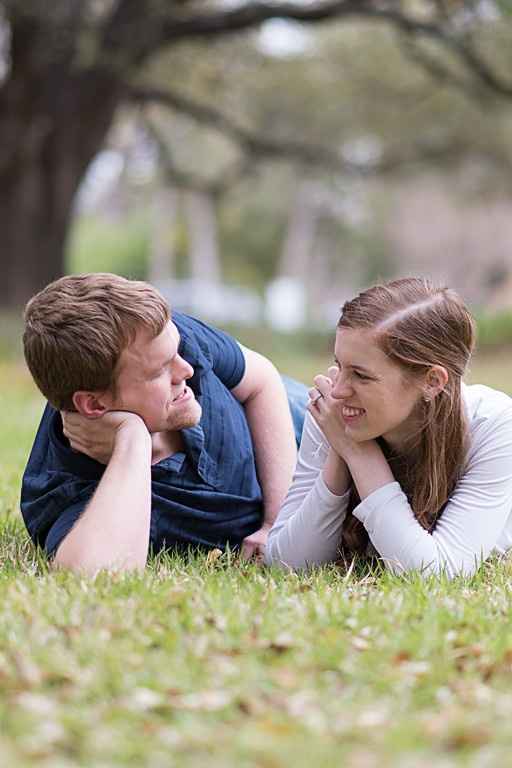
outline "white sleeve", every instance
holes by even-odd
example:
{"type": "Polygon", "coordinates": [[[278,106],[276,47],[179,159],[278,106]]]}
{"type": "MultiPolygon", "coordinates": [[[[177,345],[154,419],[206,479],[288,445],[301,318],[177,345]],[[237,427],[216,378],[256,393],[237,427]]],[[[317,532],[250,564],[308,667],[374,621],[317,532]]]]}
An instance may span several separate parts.
{"type": "Polygon", "coordinates": [[[444,573],[450,578],[458,574],[471,575],[488,556],[496,545],[512,509],[512,409],[508,409],[479,427],[471,449],[466,470],[449,500],[432,534],[426,531],[416,520],[405,495],[397,482],[387,484],[365,498],[352,513],[364,524],[372,543],[388,568],[398,573],[410,570],[422,570],[425,574],[444,573]]]}
{"type": "Polygon", "coordinates": [[[341,496],[333,494],[326,485],[322,476],[322,470],[328,455],[329,446],[322,432],[310,414],[307,413],[296,467],[292,484],[268,537],[265,555],[265,564],[276,564],[294,569],[304,568],[333,561],[337,558],[341,539],[342,526],[345,518],[349,499],[349,491],[341,496]]]}

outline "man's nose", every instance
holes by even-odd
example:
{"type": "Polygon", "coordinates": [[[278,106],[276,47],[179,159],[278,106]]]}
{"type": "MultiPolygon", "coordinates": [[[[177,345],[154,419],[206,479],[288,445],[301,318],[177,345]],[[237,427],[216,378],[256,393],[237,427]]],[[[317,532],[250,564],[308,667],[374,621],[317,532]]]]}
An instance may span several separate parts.
{"type": "Polygon", "coordinates": [[[192,366],[182,357],[178,357],[175,363],[173,374],[173,379],[179,381],[190,378],[194,375],[194,370],[192,366]]]}

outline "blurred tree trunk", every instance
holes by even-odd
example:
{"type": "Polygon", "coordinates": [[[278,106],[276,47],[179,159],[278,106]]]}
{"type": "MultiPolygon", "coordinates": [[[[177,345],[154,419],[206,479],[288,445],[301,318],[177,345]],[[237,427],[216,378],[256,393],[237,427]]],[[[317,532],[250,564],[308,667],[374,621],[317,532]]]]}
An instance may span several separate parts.
{"type": "Polygon", "coordinates": [[[150,282],[157,283],[174,277],[174,253],[173,230],[176,224],[178,200],[177,191],[169,187],[164,188],[158,187],[153,201],[152,220],[152,236],[150,260],[148,278],[150,282]]]}
{"type": "Polygon", "coordinates": [[[221,273],[218,244],[217,222],[215,206],[212,196],[204,192],[189,190],[184,193],[191,274],[193,279],[212,283],[220,283],[221,273]]]}
{"type": "Polygon", "coordinates": [[[73,74],[73,69],[61,59],[43,58],[37,42],[37,27],[29,21],[21,21],[12,31],[11,71],[0,91],[0,225],[3,249],[0,286],[0,306],[18,307],[40,288],[63,273],[65,247],[75,194],[88,164],[101,147],[120,97],[119,88],[106,73],[73,74]]]}
{"type": "Polygon", "coordinates": [[[316,199],[317,185],[310,182],[301,182],[291,207],[285,239],[278,267],[277,277],[293,277],[307,284],[317,223],[318,213],[316,199]]]}
{"type": "MultiPolygon", "coordinates": [[[[0,223],[3,241],[0,281],[0,303],[14,307],[63,271],[65,247],[75,193],[90,161],[101,148],[118,103],[158,101],[232,138],[247,154],[252,166],[257,156],[284,157],[315,165],[338,167],[338,155],[292,141],[287,145],[254,135],[213,109],[170,94],[136,99],[130,86],[143,71],[145,63],[159,52],[190,40],[207,42],[255,28],[273,17],[314,24],[331,20],[378,19],[391,25],[413,42],[432,39],[457,58],[478,89],[511,101],[512,85],[486,56],[471,42],[480,26],[474,2],[384,3],[377,0],[320,0],[311,3],[241,1],[235,4],[220,1],[204,3],[187,0],[0,0],[0,223]],[[459,22],[462,7],[470,10],[463,26],[459,22]]],[[[191,238],[200,276],[216,280],[220,273],[216,248],[215,219],[205,201],[196,200],[191,238]]],[[[418,48],[414,51],[419,62],[443,83],[458,85],[465,92],[471,84],[442,58],[438,59],[418,48]]],[[[283,272],[288,273],[293,260],[305,258],[311,226],[299,219],[291,224],[290,237],[283,259],[283,272]],[[301,238],[300,225],[305,232],[306,242],[301,238]]],[[[383,169],[397,167],[397,157],[390,157],[383,169]]],[[[176,78],[177,85],[186,85],[188,77],[176,78]]],[[[480,24],[489,24],[484,13],[480,24]]]]}

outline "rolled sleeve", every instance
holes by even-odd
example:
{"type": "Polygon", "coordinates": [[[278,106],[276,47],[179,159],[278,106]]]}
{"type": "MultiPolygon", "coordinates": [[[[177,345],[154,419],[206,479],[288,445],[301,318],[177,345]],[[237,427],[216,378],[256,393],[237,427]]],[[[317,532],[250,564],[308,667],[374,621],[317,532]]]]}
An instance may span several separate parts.
{"type": "Polygon", "coordinates": [[[222,331],[187,315],[177,312],[173,314],[173,319],[182,335],[182,341],[186,341],[187,334],[193,334],[194,340],[210,361],[215,374],[228,389],[232,389],[239,384],[245,372],[245,358],[239,345],[233,337],[222,331]]]}
{"type": "Polygon", "coordinates": [[[87,501],[80,501],[67,508],[60,516],[52,526],[47,536],[44,544],[44,548],[49,559],[53,559],[61,543],[72,529],[82,514],[86,505],[87,501]]]}

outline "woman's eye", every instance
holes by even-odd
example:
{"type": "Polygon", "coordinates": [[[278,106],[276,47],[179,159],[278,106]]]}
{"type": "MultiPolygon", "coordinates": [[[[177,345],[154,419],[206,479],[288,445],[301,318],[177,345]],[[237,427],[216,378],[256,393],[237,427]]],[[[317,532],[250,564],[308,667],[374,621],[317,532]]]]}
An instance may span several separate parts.
{"type": "Polygon", "coordinates": [[[359,379],[361,380],[365,380],[365,381],[369,380],[369,377],[357,371],[354,371],[355,376],[359,379]]]}

